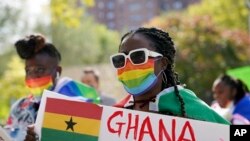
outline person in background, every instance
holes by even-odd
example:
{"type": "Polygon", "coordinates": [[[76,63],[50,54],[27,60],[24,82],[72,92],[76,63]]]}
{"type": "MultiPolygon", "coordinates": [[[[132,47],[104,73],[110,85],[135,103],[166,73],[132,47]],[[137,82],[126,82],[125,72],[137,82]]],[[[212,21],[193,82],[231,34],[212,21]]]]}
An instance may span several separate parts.
{"type": "Polygon", "coordinates": [[[177,74],[174,69],[175,62],[174,60],[176,51],[174,43],[168,33],[156,28],[148,28],[143,27],[133,30],[125,34],[121,39],[119,47],[119,52],[111,56],[111,62],[117,70],[117,75],[119,80],[123,85],[128,94],[129,95],[114,106],[124,108],[135,110],[149,112],[154,112],[162,114],[170,115],[193,119],[224,124],[229,124],[229,122],[219,115],[204,102],[197,97],[194,92],[181,86],[177,74]]]}
{"type": "Polygon", "coordinates": [[[218,77],[214,82],[212,87],[213,95],[214,98],[217,104],[218,104],[217,109],[220,109],[218,113],[222,113],[222,116],[231,121],[232,124],[250,124],[250,101],[249,90],[247,87],[241,80],[237,79],[225,74],[223,74],[218,77]]]}
{"type": "Polygon", "coordinates": [[[116,102],[114,98],[110,97],[111,96],[105,93],[106,92],[101,91],[100,86],[100,75],[99,71],[96,70],[96,69],[88,67],[89,68],[84,69],[83,72],[83,76],[81,78],[81,82],[90,86],[96,89],[98,92],[100,96],[101,104],[104,105],[111,106],[115,104],[116,102]]]}
{"type": "Polygon", "coordinates": [[[59,93],[64,95],[78,97],[83,100],[88,102],[99,103],[99,97],[96,90],[93,88],[83,84],[81,82],[77,82],[69,78],[63,78],[59,79],[60,75],[62,71],[62,68],[59,64],[61,60],[61,56],[59,52],[53,44],[46,42],[44,37],[41,35],[31,35],[19,40],[15,43],[15,47],[18,55],[25,61],[25,83],[30,93],[26,97],[22,98],[17,101],[12,105],[9,117],[5,126],[6,130],[13,139],[15,141],[20,141],[25,139],[27,128],[27,126],[35,123],[36,117],[38,111],[41,98],[44,89],[59,93]]]}

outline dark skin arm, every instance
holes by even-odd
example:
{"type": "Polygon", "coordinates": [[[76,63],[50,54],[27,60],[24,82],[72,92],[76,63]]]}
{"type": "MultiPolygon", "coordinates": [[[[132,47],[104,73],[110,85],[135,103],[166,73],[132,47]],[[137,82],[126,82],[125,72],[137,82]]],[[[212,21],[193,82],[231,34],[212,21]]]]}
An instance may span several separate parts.
{"type": "Polygon", "coordinates": [[[27,134],[24,141],[36,141],[37,134],[35,133],[34,129],[34,125],[30,126],[27,128],[27,134]]]}

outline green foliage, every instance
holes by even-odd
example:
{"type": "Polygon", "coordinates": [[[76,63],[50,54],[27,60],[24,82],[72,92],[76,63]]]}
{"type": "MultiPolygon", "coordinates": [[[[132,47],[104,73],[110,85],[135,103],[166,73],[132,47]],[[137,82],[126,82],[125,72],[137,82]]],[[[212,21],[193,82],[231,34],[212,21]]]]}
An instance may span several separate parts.
{"type": "Polygon", "coordinates": [[[97,24],[88,18],[84,18],[84,20],[79,27],[75,28],[69,28],[62,24],[53,25],[52,30],[52,41],[55,45],[60,51],[62,55],[62,61],[63,65],[77,65],[88,64],[108,62],[109,60],[109,56],[117,50],[118,43],[119,41],[119,37],[118,33],[113,31],[109,31],[105,26],[97,24]]]}
{"type": "Polygon", "coordinates": [[[20,59],[19,60],[18,56],[13,56],[7,64],[7,68],[4,73],[2,77],[0,79],[0,94],[1,92],[0,99],[0,123],[7,118],[9,111],[9,109],[12,103],[19,98],[26,95],[27,93],[27,91],[25,87],[24,86],[24,66],[20,59]]]}
{"type": "Polygon", "coordinates": [[[17,25],[18,17],[20,10],[18,9],[13,5],[8,4],[8,2],[4,1],[0,1],[0,28],[0,54],[1,54],[6,51],[7,47],[8,48],[7,44],[9,43],[10,38],[14,37],[12,36],[19,32],[21,30],[17,28],[16,29],[17,25]]]}
{"type": "Polygon", "coordinates": [[[8,63],[5,62],[9,62],[10,59],[13,53],[13,51],[7,51],[2,54],[0,54],[0,66],[1,64],[0,71],[0,78],[1,78],[5,71],[7,67],[8,63]]]}
{"type": "Polygon", "coordinates": [[[80,24],[80,20],[84,13],[84,8],[93,6],[94,4],[94,0],[51,0],[51,9],[52,23],[55,24],[62,23],[68,27],[78,27],[80,24]]]}
{"type": "Polygon", "coordinates": [[[247,33],[243,31],[226,29],[221,28],[214,23],[212,19],[208,16],[187,17],[186,15],[172,13],[171,16],[165,16],[159,17],[151,21],[148,26],[157,26],[169,32],[174,41],[177,48],[176,68],[179,74],[181,81],[187,84],[188,88],[190,88],[196,92],[197,94],[205,99],[209,95],[212,84],[215,78],[221,73],[227,69],[245,65],[250,63],[250,57],[249,59],[250,51],[249,47],[250,45],[249,37],[247,33]]]}
{"type": "Polygon", "coordinates": [[[89,7],[94,5],[94,0],[81,0],[79,1],[75,0],[71,1],[67,0],[51,0],[51,8],[53,23],[49,28],[44,25],[39,24],[36,30],[41,33],[45,35],[48,39],[51,38],[51,42],[58,48],[62,55],[62,66],[74,65],[78,65],[100,63],[105,63],[109,61],[109,56],[113,53],[117,51],[117,47],[119,43],[119,36],[118,32],[108,30],[106,26],[97,23],[90,18],[89,15],[85,15],[84,12],[85,8],[89,7]],[[64,12],[68,12],[73,14],[73,16],[63,14],[64,12]],[[77,10],[81,10],[80,14],[77,16],[77,10]],[[70,16],[67,18],[64,16],[70,16]]]}
{"type": "Polygon", "coordinates": [[[231,0],[202,0],[202,2],[200,3],[189,7],[188,12],[191,15],[207,15],[211,16],[216,25],[222,26],[230,28],[236,28],[246,30],[248,29],[248,25],[247,21],[248,11],[245,0],[237,0],[239,1],[231,0]]]}

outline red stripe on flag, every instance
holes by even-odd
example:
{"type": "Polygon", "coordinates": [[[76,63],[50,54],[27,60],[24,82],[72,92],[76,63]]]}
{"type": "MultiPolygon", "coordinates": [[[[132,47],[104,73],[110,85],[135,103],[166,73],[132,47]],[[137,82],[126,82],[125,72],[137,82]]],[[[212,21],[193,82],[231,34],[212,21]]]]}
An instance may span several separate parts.
{"type": "Polygon", "coordinates": [[[51,98],[47,98],[45,112],[55,113],[59,114],[75,116],[79,117],[83,117],[88,118],[100,120],[101,119],[102,111],[103,108],[97,105],[89,103],[73,101],[66,100],[60,99],[51,98]]]}
{"type": "Polygon", "coordinates": [[[148,69],[153,67],[154,63],[155,60],[153,59],[148,59],[148,62],[146,64],[138,65],[134,65],[129,61],[127,61],[126,67],[125,67],[121,69],[116,70],[118,71],[118,75],[120,75],[125,72],[137,69],[148,69]]]}

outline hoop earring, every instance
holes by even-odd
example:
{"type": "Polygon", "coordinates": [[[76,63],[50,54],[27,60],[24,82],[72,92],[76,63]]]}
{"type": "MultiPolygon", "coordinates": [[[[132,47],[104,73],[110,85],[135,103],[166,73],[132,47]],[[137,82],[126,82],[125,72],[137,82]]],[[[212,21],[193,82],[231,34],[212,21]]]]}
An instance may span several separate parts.
{"type": "Polygon", "coordinates": [[[165,84],[167,84],[167,77],[164,70],[163,71],[162,79],[165,84]]]}

